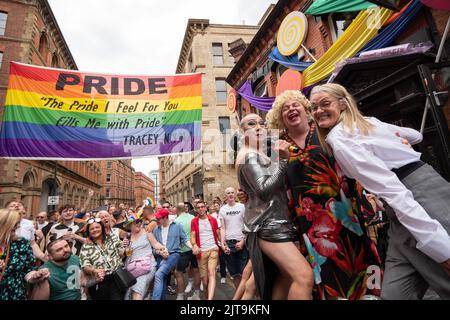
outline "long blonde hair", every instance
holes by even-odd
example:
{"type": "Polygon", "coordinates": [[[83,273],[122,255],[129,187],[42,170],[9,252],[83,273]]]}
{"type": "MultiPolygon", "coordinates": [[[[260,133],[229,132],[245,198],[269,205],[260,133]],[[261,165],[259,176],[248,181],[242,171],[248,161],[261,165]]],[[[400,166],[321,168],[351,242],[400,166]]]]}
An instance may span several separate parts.
{"type": "Polygon", "coordinates": [[[21,217],[19,212],[15,210],[4,209],[0,209],[0,244],[6,245],[10,243],[14,239],[11,237],[11,233],[14,228],[19,221],[20,221],[21,217]]]}
{"type": "MultiPolygon", "coordinates": [[[[338,100],[340,104],[345,104],[346,108],[341,113],[337,123],[342,122],[344,127],[350,130],[350,133],[354,133],[356,127],[364,135],[368,135],[373,127],[373,126],[362,114],[358,108],[355,100],[351,94],[341,85],[334,83],[326,83],[328,84],[319,85],[313,88],[310,95],[310,99],[315,94],[324,92],[329,94],[338,100]]],[[[315,120],[317,129],[319,140],[323,149],[330,156],[332,152],[325,140],[331,128],[328,129],[320,128],[315,120]]]]}

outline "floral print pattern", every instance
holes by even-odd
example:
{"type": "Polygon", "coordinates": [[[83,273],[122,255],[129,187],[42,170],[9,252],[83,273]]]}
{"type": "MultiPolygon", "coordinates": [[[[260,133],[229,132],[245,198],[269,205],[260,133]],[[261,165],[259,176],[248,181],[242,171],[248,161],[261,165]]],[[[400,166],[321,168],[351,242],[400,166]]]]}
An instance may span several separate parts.
{"type": "MultiPolygon", "coordinates": [[[[309,151],[309,160],[300,159],[299,155],[304,154],[301,149],[298,153],[291,152],[289,163],[287,183],[291,199],[290,204],[292,218],[299,231],[302,242],[302,251],[310,263],[314,273],[315,285],[313,294],[315,299],[359,299],[365,294],[372,294],[379,295],[379,289],[367,290],[367,271],[370,266],[380,266],[380,260],[371,240],[366,234],[365,225],[366,220],[374,215],[372,208],[365,198],[362,187],[355,181],[344,176],[339,166],[332,157],[328,157],[322,152],[315,128],[306,141],[306,147],[309,151]]],[[[295,142],[286,135],[284,139],[295,145],[295,142]]]]}
{"type": "Polygon", "coordinates": [[[0,300],[24,300],[27,298],[26,294],[25,281],[24,279],[26,274],[30,272],[34,269],[34,259],[32,250],[28,240],[22,239],[12,241],[10,251],[8,263],[4,274],[0,284],[0,300]]]}

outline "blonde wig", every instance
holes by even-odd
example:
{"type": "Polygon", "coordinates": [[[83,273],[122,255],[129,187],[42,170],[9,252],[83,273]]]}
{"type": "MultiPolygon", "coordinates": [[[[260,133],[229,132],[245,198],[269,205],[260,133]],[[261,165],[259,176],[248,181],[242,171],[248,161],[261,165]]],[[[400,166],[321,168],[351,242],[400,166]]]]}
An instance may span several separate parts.
{"type": "Polygon", "coordinates": [[[11,233],[14,228],[18,222],[20,222],[21,218],[20,214],[18,211],[14,210],[4,209],[0,209],[0,244],[1,244],[5,245],[10,243],[13,239],[11,237],[11,233]]]}
{"type": "Polygon", "coordinates": [[[268,124],[268,128],[273,129],[277,129],[281,130],[286,129],[282,119],[282,107],[286,102],[291,100],[295,100],[302,104],[308,116],[308,122],[312,122],[312,118],[310,112],[310,107],[311,105],[309,101],[300,91],[294,90],[285,90],[281,95],[277,96],[272,106],[272,109],[267,113],[266,119],[268,124]]]}
{"type": "MultiPolygon", "coordinates": [[[[373,126],[362,114],[359,110],[356,102],[352,95],[341,85],[333,83],[326,83],[328,84],[318,85],[312,89],[310,97],[318,93],[327,93],[338,100],[340,104],[345,106],[345,108],[341,113],[337,123],[343,122],[344,128],[349,129],[351,133],[354,133],[356,127],[364,135],[368,135],[373,127],[373,126]]],[[[331,155],[332,153],[325,141],[327,135],[331,129],[320,128],[316,122],[316,124],[319,140],[325,152],[331,155]]]]}

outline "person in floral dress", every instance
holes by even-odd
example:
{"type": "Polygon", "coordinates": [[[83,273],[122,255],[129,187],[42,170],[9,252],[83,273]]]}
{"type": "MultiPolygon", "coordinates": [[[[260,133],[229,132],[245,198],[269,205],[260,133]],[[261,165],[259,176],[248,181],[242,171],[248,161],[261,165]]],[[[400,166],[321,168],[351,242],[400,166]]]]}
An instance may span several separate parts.
{"type": "Polygon", "coordinates": [[[32,249],[28,240],[21,238],[17,239],[15,233],[19,227],[21,218],[18,211],[2,209],[0,211],[0,301],[5,300],[23,300],[27,299],[27,294],[25,284],[27,282],[32,283],[36,283],[48,278],[49,274],[48,269],[42,269],[38,271],[34,270],[35,264],[32,249]]]}
{"type": "Polygon", "coordinates": [[[267,116],[270,128],[284,130],[280,138],[292,143],[286,182],[289,190],[290,199],[291,217],[300,234],[301,250],[308,259],[314,272],[315,285],[313,294],[315,299],[359,299],[368,294],[379,296],[382,274],[381,263],[374,244],[366,234],[365,223],[375,213],[363,194],[363,190],[355,180],[346,178],[333,158],[327,157],[321,149],[315,126],[310,126],[311,116],[307,113],[309,102],[299,91],[286,91],[276,98],[272,109],[267,116]]]}

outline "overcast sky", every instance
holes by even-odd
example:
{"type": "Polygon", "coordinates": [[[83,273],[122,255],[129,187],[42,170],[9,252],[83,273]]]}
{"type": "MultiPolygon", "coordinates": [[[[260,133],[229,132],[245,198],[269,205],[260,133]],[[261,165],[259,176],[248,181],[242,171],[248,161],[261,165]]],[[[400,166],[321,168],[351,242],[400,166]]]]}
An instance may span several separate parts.
{"type": "MultiPolygon", "coordinates": [[[[174,74],[187,22],[189,18],[209,19],[211,23],[256,25],[270,4],[278,0],[127,0],[78,0],[74,1],[48,0],[68,45],[80,71],[90,71],[121,74],[140,74],[157,75],[174,74]]],[[[136,170],[148,174],[150,170],[158,169],[158,162],[156,157],[142,159],[137,159],[132,162],[136,170]]]]}

